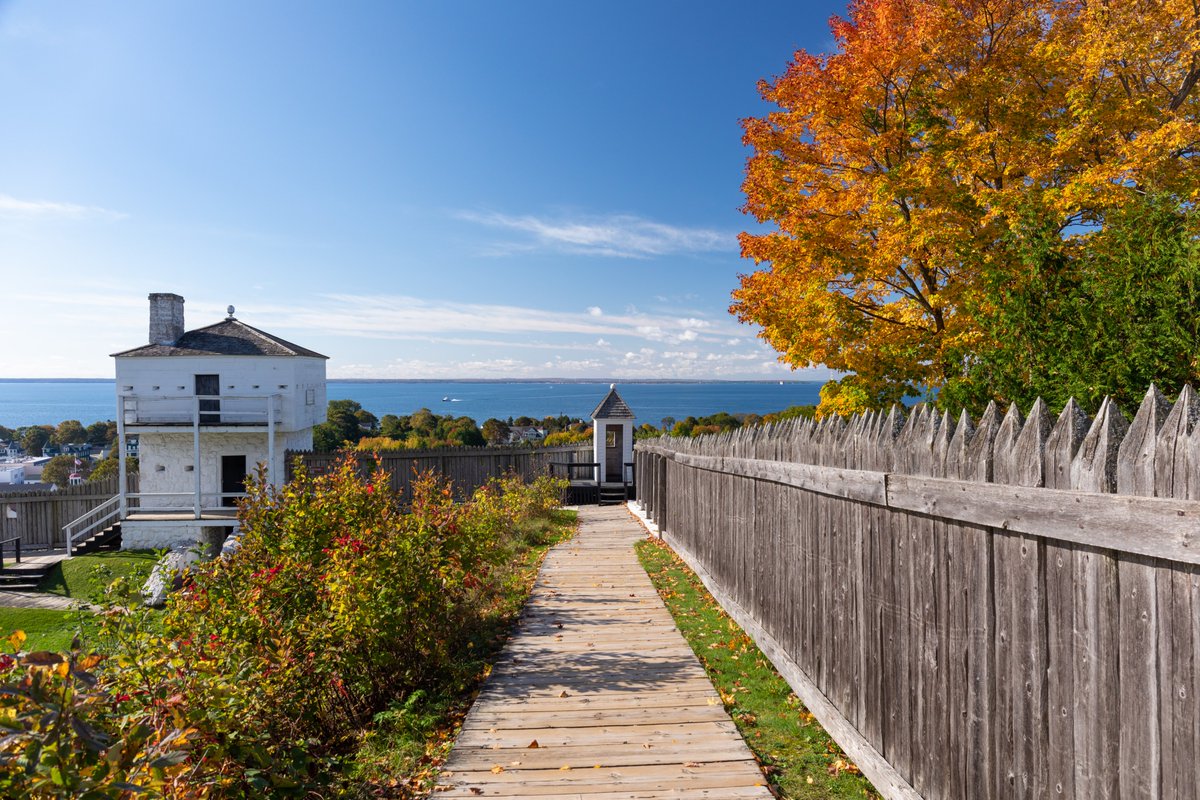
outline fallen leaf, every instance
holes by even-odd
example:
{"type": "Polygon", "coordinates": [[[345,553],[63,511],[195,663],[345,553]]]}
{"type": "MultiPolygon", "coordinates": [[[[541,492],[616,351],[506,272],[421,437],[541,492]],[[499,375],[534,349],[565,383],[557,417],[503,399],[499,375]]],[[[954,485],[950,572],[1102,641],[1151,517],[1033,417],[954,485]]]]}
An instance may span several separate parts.
{"type": "Polygon", "coordinates": [[[497,764],[492,766],[490,771],[494,774],[498,774],[502,773],[506,770],[502,765],[497,764]]]}
{"type": "Polygon", "coordinates": [[[526,747],[532,749],[536,749],[540,747],[539,742],[535,739],[526,747]]]}
{"type": "Polygon", "coordinates": [[[561,690],[557,697],[563,698],[568,697],[569,693],[565,690],[561,690]]]}
{"type": "Polygon", "coordinates": [[[483,790],[477,787],[470,787],[471,793],[475,795],[483,795],[483,790]]]}
{"type": "Polygon", "coordinates": [[[704,766],[703,763],[691,761],[688,761],[683,764],[684,767],[700,767],[704,766]]]}
{"type": "Polygon", "coordinates": [[[564,764],[560,769],[559,771],[570,771],[571,769],[570,765],[564,764]]]}

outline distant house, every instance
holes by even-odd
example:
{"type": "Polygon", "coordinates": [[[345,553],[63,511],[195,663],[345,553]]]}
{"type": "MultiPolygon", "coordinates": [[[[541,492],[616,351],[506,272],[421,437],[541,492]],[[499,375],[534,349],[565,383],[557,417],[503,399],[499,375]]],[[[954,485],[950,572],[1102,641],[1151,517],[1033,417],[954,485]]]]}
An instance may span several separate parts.
{"type": "Polygon", "coordinates": [[[53,457],[62,454],[62,448],[58,445],[48,442],[42,447],[42,457],[53,457]]]}
{"type": "MultiPolygon", "coordinates": [[[[127,435],[125,442],[124,451],[126,457],[138,457],[139,451],[139,438],[135,435],[127,435]]],[[[118,445],[114,444],[114,448],[118,445]]]]}
{"type": "Polygon", "coordinates": [[[24,456],[24,451],[20,444],[15,440],[3,443],[3,455],[8,459],[18,459],[24,456]]]}
{"type": "Polygon", "coordinates": [[[149,343],[114,354],[117,397],[118,452],[129,456],[131,435],[136,435],[141,488],[136,508],[131,508],[124,488],[125,460],[120,461],[122,537],[125,548],[157,548],[211,541],[237,525],[234,507],[244,492],[246,477],[262,464],[267,481],[283,480],[285,450],[311,450],[313,426],[325,420],[326,398],[325,356],[236,320],[231,306],[226,320],[187,332],[184,328],[184,298],[170,293],[150,294],[149,343]]]}
{"type": "Polygon", "coordinates": [[[545,430],[534,426],[510,426],[507,442],[511,444],[536,443],[545,439],[546,434],[545,430]]]}
{"type": "Polygon", "coordinates": [[[25,484],[26,476],[25,464],[0,463],[0,484],[17,485],[25,484]]]}

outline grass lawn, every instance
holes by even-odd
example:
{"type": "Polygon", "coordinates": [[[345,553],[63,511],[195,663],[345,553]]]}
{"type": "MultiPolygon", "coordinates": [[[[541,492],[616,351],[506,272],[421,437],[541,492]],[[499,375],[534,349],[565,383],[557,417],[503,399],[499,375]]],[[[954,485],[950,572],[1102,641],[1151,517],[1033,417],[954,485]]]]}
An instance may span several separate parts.
{"type": "MultiPolygon", "coordinates": [[[[71,610],[15,608],[2,607],[0,611],[0,638],[7,638],[14,630],[22,630],[28,638],[21,649],[31,651],[43,650],[62,651],[69,649],[72,638],[83,629],[82,636],[86,638],[91,628],[87,621],[91,614],[71,610]]],[[[8,644],[2,644],[0,651],[9,651],[8,644]]]]}
{"type": "Polygon", "coordinates": [[[756,645],[713,599],[697,576],[663,543],[648,538],[636,544],[638,556],[675,619],[677,625],[704,666],[736,724],[781,798],[875,798],[879,796],[794,694],[756,645]]]}
{"type": "MultiPolygon", "coordinates": [[[[102,598],[104,588],[119,576],[148,576],[158,557],[153,551],[121,551],[99,553],[81,556],[61,562],[43,580],[40,591],[83,602],[97,602],[102,598]]],[[[0,607],[0,636],[5,638],[14,630],[23,630],[27,637],[24,650],[67,650],[74,635],[80,633],[85,640],[91,634],[90,613],[79,611],[0,607]]]]}
{"type": "Polygon", "coordinates": [[[571,511],[556,511],[550,519],[536,520],[522,527],[506,567],[495,570],[493,577],[499,581],[501,590],[495,602],[461,642],[459,660],[443,684],[432,691],[417,691],[375,717],[373,728],[364,735],[347,776],[357,797],[424,798],[433,789],[438,769],[449,754],[460,725],[492,663],[503,647],[529,593],[547,549],[569,538],[575,532],[577,515],[571,511]]]}
{"type": "Polygon", "coordinates": [[[117,551],[113,552],[101,552],[77,557],[60,562],[46,577],[40,585],[40,591],[86,602],[98,602],[102,599],[104,590],[115,578],[127,576],[145,581],[159,557],[154,551],[117,551]]]}

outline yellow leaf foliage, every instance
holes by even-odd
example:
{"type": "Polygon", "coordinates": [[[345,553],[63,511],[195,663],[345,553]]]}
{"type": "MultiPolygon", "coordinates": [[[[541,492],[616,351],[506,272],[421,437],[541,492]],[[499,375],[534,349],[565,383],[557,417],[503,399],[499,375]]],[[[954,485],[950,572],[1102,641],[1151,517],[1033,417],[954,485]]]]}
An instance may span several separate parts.
{"type": "MultiPolygon", "coordinates": [[[[794,368],[817,364],[856,374],[857,389],[875,406],[923,386],[937,387],[962,369],[982,336],[969,308],[985,308],[980,279],[983,265],[1016,273],[1023,268],[1004,243],[1021,211],[1054,221],[1067,237],[1083,237],[1109,213],[1143,192],[1169,193],[1183,203],[1195,202],[1200,189],[1194,164],[1200,142],[1200,100],[1195,85],[1200,77],[1200,14],[1190,0],[1132,0],[1104,3],[1076,0],[856,0],[845,17],[830,20],[837,48],[827,55],[798,51],[782,77],[760,83],[760,92],[777,110],[743,121],[745,143],[753,149],[744,178],[745,211],[764,225],[741,236],[742,255],[758,265],[733,294],[732,313],[763,328],[760,335],[794,368]]],[[[837,395],[840,406],[863,398],[837,395]]]]}

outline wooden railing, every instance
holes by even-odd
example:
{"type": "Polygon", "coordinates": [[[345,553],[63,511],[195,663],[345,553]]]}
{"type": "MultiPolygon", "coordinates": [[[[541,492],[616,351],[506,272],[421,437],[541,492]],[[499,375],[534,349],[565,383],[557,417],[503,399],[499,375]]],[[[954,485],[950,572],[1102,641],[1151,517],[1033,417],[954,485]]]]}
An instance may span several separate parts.
{"type": "MultiPolygon", "coordinates": [[[[115,476],[105,480],[68,487],[53,491],[42,489],[34,491],[8,492],[0,494],[0,540],[20,535],[24,552],[40,550],[66,548],[67,534],[64,529],[68,524],[83,517],[97,507],[112,500],[118,493],[118,480],[115,476]]],[[[137,491],[137,475],[129,477],[131,489],[137,491]]]]}
{"type": "MultiPolygon", "coordinates": [[[[384,470],[389,472],[392,488],[406,498],[411,496],[410,484],[417,474],[432,470],[448,478],[453,484],[457,495],[464,498],[493,478],[512,471],[528,480],[538,475],[551,473],[551,463],[591,461],[593,457],[592,442],[545,448],[513,447],[480,447],[446,448],[431,450],[386,452],[379,455],[384,470]]],[[[313,474],[325,472],[341,455],[337,453],[302,451],[287,451],[288,479],[293,475],[297,459],[313,474]]],[[[363,469],[373,466],[375,456],[370,453],[359,453],[358,457],[363,469]]]]}
{"type": "Polygon", "coordinates": [[[797,421],[695,440],[664,438],[637,444],[638,496],[651,520],[756,639],[807,704],[886,797],[937,799],[1194,797],[1200,760],[1200,490],[1200,401],[1186,387],[1173,406],[1152,388],[1131,423],[1107,400],[1092,421],[1072,401],[1053,422],[1040,400],[1025,420],[1014,407],[1002,418],[993,406],[978,421],[939,415],[927,409],[813,423],[797,421]]]}

